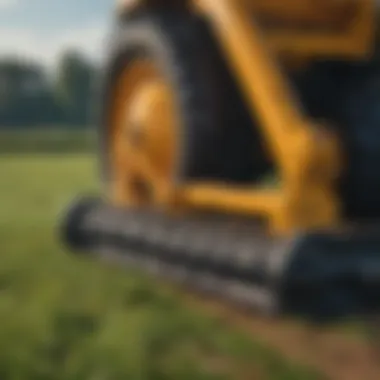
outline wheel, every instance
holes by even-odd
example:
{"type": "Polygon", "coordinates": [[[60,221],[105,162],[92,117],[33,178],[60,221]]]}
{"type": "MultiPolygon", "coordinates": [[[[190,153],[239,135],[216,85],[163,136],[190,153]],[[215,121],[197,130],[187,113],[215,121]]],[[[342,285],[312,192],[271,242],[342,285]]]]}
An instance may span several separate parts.
{"type": "Polygon", "coordinates": [[[220,158],[219,141],[221,135],[217,88],[205,47],[199,34],[192,16],[181,12],[160,12],[156,11],[134,17],[120,26],[114,38],[112,52],[106,69],[105,108],[101,134],[102,146],[101,157],[112,199],[122,203],[134,204],[149,203],[165,203],[173,186],[181,181],[216,176],[218,171],[218,162],[220,158]]]}
{"type": "Polygon", "coordinates": [[[380,218],[380,114],[380,72],[378,68],[369,67],[356,74],[342,98],[341,109],[341,117],[347,155],[347,170],[342,182],[341,190],[346,202],[347,214],[355,218],[380,218]]]}
{"type": "Polygon", "coordinates": [[[220,179],[232,181],[250,181],[257,177],[261,162],[257,158],[261,153],[251,122],[229,71],[205,22],[194,15],[181,11],[156,11],[136,15],[121,25],[115,35],[109,61],[106,67],[105,85],[103,102],[104,108],[101,130],[101,160],[104,176],[112,199],[121,204],[137,205],[148,204],[167,204],[174,186],[185,181],[204,179],[220,179]]]}
{"type": "Polygon", "coordinates": [[[300,93],[305,106],[311,117],[326,119],[332,123],[342,142],[346,165],[337,187],[343,202],[345,216],[350,219],[380,218],[380,172],[379,168],[380,156],[380,72],[376,64],[368,63],[327,62],[329,63],[317,64],[304,74],[296,85],[300,93]]]}

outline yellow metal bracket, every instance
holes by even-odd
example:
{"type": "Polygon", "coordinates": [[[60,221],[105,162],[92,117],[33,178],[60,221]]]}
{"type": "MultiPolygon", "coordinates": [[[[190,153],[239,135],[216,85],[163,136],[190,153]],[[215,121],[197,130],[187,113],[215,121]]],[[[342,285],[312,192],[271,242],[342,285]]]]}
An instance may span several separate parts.
{"type": "MultiPolygon", "coordinates": [[[[228,62],[240,86],[253,119],[259,120],[263,138],[270,150],[280,172],[282,186],[277,190],[269,189],[228,187],[224,184],[189,184],[177,190],[174,199],[186,206],[208,208],[253,215],[266,216],[273,233],[286,234],[296,230],[332,226],[339,223],[341,215],[340,203],[336,193],[335,185],[342,168],[342,156],[337,138],[330,130],[309,120],[303,112],[278,62],[281,53],[293,54],[295,57],[308,58],[316,56],[335,56],[356,58],[366,56],[371,49],[373,32],[374,0],[362,0],[356,16],[347,30],[339,33],[323,33],[305,34],[292,31],[264,30],[252,11],[252,5],[262,3],[269,7],[284,6],[283,0],[188,0],[194,9],[206,15],[224,51],[228,62]]],[[[126,1],[130,7],[145,3],[145,0],[126,1]]],[[[302,5],[304,0],[292,0],[291,3],[302,5]]]]}
{"type": "MultiPolygon", "coordinates": [[[[243,195],[232,188],[231,194],[245,201],[247,213],[267,213],[273,230],[279,233],[285,233],[296,229],[320,227],[337,223],[340,216],[340,206],[334,188],[335,180],[340,170],[340,155],[338,143],[334,136],[324,128],[312,124],[301,112],[296,99],[281,71],[259,28],[255,25],[251,15],[239,1],[223,0],[200,0],[196,3],[211,21],[216,34],[219,38],[244,93],[253,117],[260,119],[263,137],[267,142],[278,165],[282,178],[283,186],[270,203],[262,191],[256,193],[252,189],[250,201],[248,193],[243,195]],[[271,206],[265,207],[263,203],[268,201],[271,206]]],[[[210,196],[210,188],[207,198],[220,199],[223,205],[223,198],[215,186],[214,198],[210,196]]],[[[190,194],[196,194],[195,189],[190,194]]]]}

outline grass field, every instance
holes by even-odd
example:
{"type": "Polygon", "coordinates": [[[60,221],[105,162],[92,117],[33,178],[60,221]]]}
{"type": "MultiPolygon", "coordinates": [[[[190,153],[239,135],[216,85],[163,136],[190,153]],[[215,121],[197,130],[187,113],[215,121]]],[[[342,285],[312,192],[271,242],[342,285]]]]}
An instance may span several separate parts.
{"type": "Polygon", "coordinates": [[[73,153],[91,153],[95,143],[95,135],[92,129],[81,129],[63,130],[56,127],[37,129],[27,133],[22,129],[14,131],[9,130],[2,130],[0,125],[0,155],[11,154],[16,153],[20,155],[24,155],[38,153],[52,154],[73,153]]]}
{"type": "Polygon", "coordinates": [[[90,155],[82,154],[21,154],[0,155],[0,380],[170,380],[247,379],[300,380],[323,379],[312,371],[288,362],[277,353],[229,326],[223,320],[213,318],[187,305],[179,296],[160,288],[141,274],[70,257],[57,243],[55,228],[57,217],[66,203],[79,192],[96,190],[95,167],[90,155]]]}

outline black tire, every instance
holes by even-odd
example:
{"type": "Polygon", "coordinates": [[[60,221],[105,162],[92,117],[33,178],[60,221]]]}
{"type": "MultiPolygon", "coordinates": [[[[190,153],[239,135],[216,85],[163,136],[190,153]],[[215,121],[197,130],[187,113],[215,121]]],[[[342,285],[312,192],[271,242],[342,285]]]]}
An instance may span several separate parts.
{"type": "Polygon", "coordinates": [[[335,62],[328,62],[324,63],[317,63],[296,80],[296,84],[303,100],[305,107],[312,117],[325,119],[332,122],[341,140],[345,157],[346,166],[338,184],[338,190],[341,196],[345,210],[345,216],[352,219],[380,218],[380,70],[376,64],[365,62],[357,63],[335,62]]]}
{"type": "Polygon", "coordinates": [[[233,181],[250,181],[258,177],[265,166],[259,137],[255,136],[250,117],[233,80],[207,24],[196,16],[184,11],[165,11],[153,10],[133,17],[122,22],[112,39],[112,46],[108,62],[105,68],[101,101],[103,108],[100,126],[100,158],[104,180],[108,181],[111,175],[108,160],[108,144],[107,127],[110,102],[115,82],[121,70],[136,58],[142,55],[147,56],[156,63],[162,74],[171,85],[177,95],[182,123],[180,124],[181,150],[175,178],[172,180],[179,182],[190,179],[225,179],[233,181]]]}
{"type": "Polygon", "coordinates": [[[380,218],[380,70],[370,67],[361,73],[357,73],[342,98],[340,110],[341,114],[342,132],[345,144],[348,162],[347,171],[342,181],[341,191],[345,200],[348,216],[356,218],[380,218]]]}
{"type": "MultiPolygon", "coordinates": [[[[156,11],[143,14],[123,22],[119,27],[113,39],[113,45],[106,71],[105,111],[102,128],[102,139],[104,143],[102,150],[102,161],[107,160],[107,126],[109,114],[110,101],[115,84],[121,71],[136,58],[147,57],[156,64],[162,74],[174,90],[178,100],[179,110],[182,123],[179,127],[180,145],[179,160],[177,164],[175,181],[213,176],[218,172],[219,148],[221,135],[217,88],[207,55],[207,51],[196,27],[194,19],[185,13],[156,11]]],[[[111,174],[106,164],[107,177],[111,174]]]]}

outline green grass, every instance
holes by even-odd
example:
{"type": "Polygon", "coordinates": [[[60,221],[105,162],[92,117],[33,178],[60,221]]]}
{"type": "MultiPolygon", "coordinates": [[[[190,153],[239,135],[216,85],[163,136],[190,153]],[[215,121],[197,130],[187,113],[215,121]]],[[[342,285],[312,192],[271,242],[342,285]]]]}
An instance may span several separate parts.
{"type": "Polygon", "coordinates": [[[25,380],[151,380],[266,379],[272,380],[321,379],[315,373],[285,360],[277,353],[224,324],[221,320],[209,317],[198,310],[191,309],[175,295],[157,287],[154,281],[137,272],[70,257],[57,242],[55,226],[62,208],[76,193],[96,190],[95,165],[88,155],[41,154],[37,155],[3,155],[0,161],[0,380],[25,380]]]}
{"type": "Polygon", "coordinates": [[[95,128],[65,130],[52,127],[28,131],[24,129],[16,130],[0,130],[0,156],[14,153],[21,154],[47,153],[52,154],[69,153],[88,153],[93,150],[95,143],[95,128]]]}

